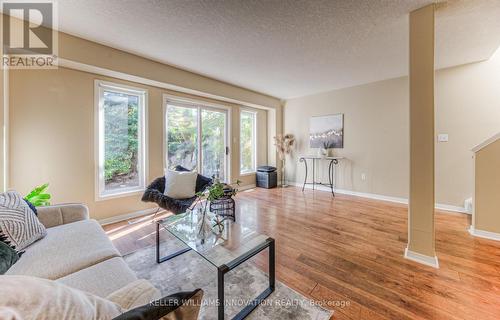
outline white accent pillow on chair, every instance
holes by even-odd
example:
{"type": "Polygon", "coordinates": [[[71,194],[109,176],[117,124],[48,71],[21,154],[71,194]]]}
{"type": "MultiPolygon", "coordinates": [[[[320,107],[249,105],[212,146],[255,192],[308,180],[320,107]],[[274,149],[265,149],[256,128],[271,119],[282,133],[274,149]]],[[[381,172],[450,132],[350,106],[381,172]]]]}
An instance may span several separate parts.
{"type": "Polygon", "coordinates": [[[165,189],[164,194],[169,197],[175,199],[184,199],[191,198],[195,196],[196,181],[198,175],[196,171],[178,171],[168,170],[165,175],[165,189]]]}

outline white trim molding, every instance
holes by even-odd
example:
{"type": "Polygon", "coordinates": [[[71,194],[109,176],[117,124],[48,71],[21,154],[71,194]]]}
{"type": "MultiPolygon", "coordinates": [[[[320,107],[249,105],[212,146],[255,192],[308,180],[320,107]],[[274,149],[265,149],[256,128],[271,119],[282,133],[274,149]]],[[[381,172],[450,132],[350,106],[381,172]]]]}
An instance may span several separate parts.
{"type": "MultiPolygon", "coordinates": [[[[335,193],[356,196],[370,199],[386,201],[396,203],[404,204],[408,204],[408,200],[407,198],[388,196],[376,194],[360,192],[353,191],[349,190],[341,189],[334,188],[335,193]]],[[[437,203],[434,207],[439,210],[457,212],[459,213],[472,214],[463,207],[437,203]]],[[[315,190],[328,192],[332,192],[328,186],[320,185],[316,185],[315,190]]],[[[303,183],[297,182],[291,182],[288,184],[302,188],[303,183]]],[[[312,185],[306,185],[305,189],[312,189],[312,185]]]]}
{"type": "Polygon", "coordinates": [[[472,148],[471,151],[476,153],[490,144],[500,139],[500,132],[498,132],[498,133],[486,140],[472,148]]]}
{"type": "Polygon", "coordinates": [[[463,213],[471,215],[473,213],[469,211],[464,207],[455,206],[451,205],[443,204],[436,203],[435,208],[439,210],[456,212],[461,213],[463,213]]]}
{"type": "Polygon", "coordinates": [[[487,239],[496,241],[500,241],[500,233],[498,233],[487,231],[475,229],[475,227],[471,225],[468,230],[469,233],[473,236],[474,236],[487,239]]]}
{"type": "Polygon", "coordinates": [[[256,184],[247,184],[249,185],[244,185],[239,187],[232,185],[238,189],[238,191],[245,191],[250,189],[254,189],[256,188],[256,184]]]}
{"type": "Polygon", "coordinates": [[[425,255],[412,251],[407,248],[405,248],[404,258],[409,260],[423,264],[434,268],[439,269],[439,264],[437,256],[433,256],[435,257],[425,255]]]}

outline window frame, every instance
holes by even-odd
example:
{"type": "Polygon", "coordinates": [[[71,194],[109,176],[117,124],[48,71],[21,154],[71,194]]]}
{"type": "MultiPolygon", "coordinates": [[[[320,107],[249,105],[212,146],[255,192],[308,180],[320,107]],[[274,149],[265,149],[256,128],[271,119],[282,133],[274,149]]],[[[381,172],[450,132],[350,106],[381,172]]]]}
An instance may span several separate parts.
{"type": "Polygon", "coordinates": [[[147,126],[148,124],[147,118],[148,112],[148,90],[143,88],[136,87],[100,80],[95,80],[94,92],[95,98],[94,106],[95,118],[94,139],[95,153],[95,200],[99,201],[128,196],[143,193],[146,187],[146,179],[149,173],[147,160],[148,144],[147,126]],[[104,102],[103,95],[104,91],[109,91],[138,96],[138,113],[139,117],[138,122],[138,162],[139,186],[125,188],[123,189],[109,191],[105,191],[104,166],[105,153],[104,138],[104,102]]]}
{"type": "MultiPolygon", "coordinates": [[[[198,111],[197,119],[198,123],[198,137],[200,138],[202,133],[201,112],[203,110],[211,110],[219,112],[224,112],[226,115],[226,119],[225,124],[226,128],[224,136],[227,150],[225,162],[226,170],[226,176],[224,182],[228,183],[231,179],[232,174],[231,173],[232,150],[231,146],[232,122],[232,111],[230,106],[219,103],[210,102],[205,100],[185,97],[169,94],[163,94],[163,150],[162,154],[164,171],[169,170],[168,155],[168,126],[167,121],[168,105],[197,109],[198,111]]],[[[201,139],[198,140],[198,150],[197,169],[200,174],[202,174],[202,152],[201,139]]]]}
{"type": "Polygon", "coordinates": [[[240,176],[245,176],[252,175],[256,174],[257,170],[257,157],[258,159],[257,150],[257,130],[258,112],[256,111],[244,108],[240,108],[239,127],[239,135],[240,139],[239,146],[239,172],[240,176]],[[253,171],[248,171],[242,172],[242,167],[241,169],[243,155],[242,157],[241,138],[241,121],[242,117],[241,116],[243,113],[252,114],[254,118],[252,135],[253,147],[253,171]]]}

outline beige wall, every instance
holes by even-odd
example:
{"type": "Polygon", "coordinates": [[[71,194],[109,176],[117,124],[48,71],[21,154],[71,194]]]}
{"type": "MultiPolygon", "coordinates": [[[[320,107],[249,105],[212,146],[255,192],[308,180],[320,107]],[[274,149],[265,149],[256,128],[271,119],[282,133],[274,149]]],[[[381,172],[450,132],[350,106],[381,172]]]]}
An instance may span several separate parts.
{"type": "Polygon", "coordinates": [[[497,141],[487,146],[476,153],[475,158],[475,208],[474,217],[475,221],[473,223],[475,229],[478,230],[500,233],[500,144],[500,140],[497,141]]]}
{"type": "MultiPolygon", "coordinates": [[[[308,141],[309,119],[313,116],[344,113],[344,149],[334,149],[334,155],[346,157],[339,165],[337,171],[337,186],[343,189],[402,197],[408,196],[408,110],[407,106],[408,94],[408,80],[396,79],[305,97],[289,100],[286,105],[284,115],[285,133],[293,133],[297,140],[297,147],[293,160],[286,166],[287,178],[291,181],[303,182],[304,170],[303,164],[297,162],[297,155],[302,154],[316,154],[316,149],[309,149],[308,141]],[[364,173],[367,178],[364,182],[360,177],[364,173]]],[[[324,172],[322,176],[323,181],[328,181],[326,163],[320,169],[324,172]]]]}
{"type": "MultiPolygon", "coordinates": [[[[148,117],[149,153],[147,158],[149,169],[148,182],[163,174],[163,120],[162,93],[176,94],[167,90],[59,67],[59,70],[10,71],[10,142],[11,178],[10,187],[24,194],[34,186],[49,181],[54,203],[65,202],[83,202],[89,205],[92,217],[98,219],[102,219],[151,207],[142,203],[138,195],[100,201],[95,201],[94,123],[94,79],[100,79],[148,89],[148,117]]],[[[255,183],[254,175],[239,178],[239,106],[219,102],[231,107],[233,140],[232,147],[232,180],[241,179],[246,184],[255,183]]],[[[267,154],[267,110],[256,110],[258,115],[258,127],[264,127],[258,137],[258,154],[260,163],[266,162],[267,154]]]]}
{"type": "Polygon", "coordinates": [[[437,71],[436,78],[435,102],[436,108],[436,134],[443,133],[449,133],[449,142],[436,144],[436,201],[440,203],[462,206],[464,199],[472,197],[474,184],[472,148],[497,133],[500,129],[500,50],[488,61],[437,71]]]}
{"type": "MultiPolygon", "coordinates": [[[[162,94],[166,93],[219,103],[230,107],[232,111],[232,132],[230,149],[232,153],[231,172],[233,181],[239,178],[239,104],[265,107],[258,110],[258,163],[273,162],[276,154],[269,151],[269,137],[267,127],[272,127],[281,130],[281,101],[275,98],[174,67],[160,63],[60,32],[58,36],[60,65],[71,67],[56,70],[14,71],[9,75],[10,95],[10,146],[9,153],[10,165],[7,172],[11,178],[7,187],[25,193],[37,184],[49,182],[54,203],[63,202],[83,202],[88,204],[93,218],[102,219],[133,212],[150,207],[140,202],[140,195],[136,195],[96,202],[94,186],[95,172],[93,136],[94,132],[94,79],[102,79],[148,89],[149,95],[148,117],[149,149],[148,159],[149,173],[148,181],[163,173],[163,144],[162,94]],[[148,86],[105,77],[100,74],[110,75],[152,85],[148,86]],[[95,74],[75,70],[95,72],[95,74]],[[161,89],[168,88],[176,91],[161,89]]],[[[244,184],[255,183],[255,175],[250,175],[243,178],[244,184]]]]}
{"type": "MultiPolygon", "coordinates": [[[[333,153],[349,158],[339,168],[337,183],[339,188],[396,197],[408,198],[409,168],[409,103],[408,78],[404,77],[288,100],[284,112],[284,131],[296,134],[298,149],[287,167],[287,178],[291,181],[303,182],[303,164],[297,163],[296,154],[317,152],[308,148],[309,117],[329,114],[344,113],[345,129],[344,149],[336,149],[333,153]],[[361,172],[366,174],[366,181],[361,181],[361,172]]],[[[500,126],[500,51],[488,61],[436,71],[435,83],[436,133],[449,133],[449,142],[436,144],[435,158],[436,190],[436,199],[437,203],[463,207],[464,199],[471,197],[473,190],[473,166],[471,148],[497,133],[500,126]]],[[[326,168],[323,181],[327,181],[326,168]]]]}
{"type": "Polygon", "coordinates": [[[271,108],[281,108],[280,100],[270,96],[259,93],[233,85],[171,66],[143,58],[139,56],[98,44],[87,40],[63,33],[59,33],[59,57],[71,61],[123,73],[177,86],[181,88],[186,88],[215,95],[222,97],[233,99],[271,108]]]}
{"type": "MultiPolygon", "coordinates": [[[[53,203],[70,202],[82,202],[88,205],[93,218],[102,219],[151,207],[140,202],[140,195],[130,196],[102,201],[95,201],[94,129],[94,80],[98,77],[87,73],[61,68],[57,70],[20,71],[10,71],[10,107],[11,111],[10,124],[10,177],[10,188],[15,189],[24,194],[36,185],[48,182],[53,196],[53,203]]],[[[149,174],[148,181],[162,174],[162,106],[161,90],[146,86],[148,90],[149,133],[149,174]]]]}

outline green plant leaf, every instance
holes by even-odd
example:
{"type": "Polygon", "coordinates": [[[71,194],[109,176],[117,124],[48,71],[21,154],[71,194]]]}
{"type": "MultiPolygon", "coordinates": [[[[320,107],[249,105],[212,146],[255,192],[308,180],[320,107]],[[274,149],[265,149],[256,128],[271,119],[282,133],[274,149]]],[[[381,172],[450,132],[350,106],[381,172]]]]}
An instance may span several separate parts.
{"type": "Polygon", "coordinates": [[[50,205],[51,194],[45,193],[47,190],[49,185],[50,184],[46,183],[42,185],[34,188],[26,197],[24,198],[36,206],[43,206],[50,205]]]}

